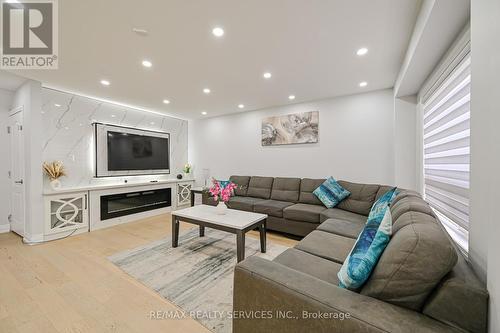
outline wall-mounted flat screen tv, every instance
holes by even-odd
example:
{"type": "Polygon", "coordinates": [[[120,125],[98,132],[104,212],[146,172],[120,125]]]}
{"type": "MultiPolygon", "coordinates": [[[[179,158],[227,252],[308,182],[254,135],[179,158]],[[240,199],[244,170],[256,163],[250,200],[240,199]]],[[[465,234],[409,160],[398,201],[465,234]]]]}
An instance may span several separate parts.
{"type": "Polygon", "coordinates": [[[96,128],[95,132],[96,142],[96,177],[138,175],[169,173],[170,165],[170,146],[168,133],[150,131],[104,124],[95,124],[96,128]]]}

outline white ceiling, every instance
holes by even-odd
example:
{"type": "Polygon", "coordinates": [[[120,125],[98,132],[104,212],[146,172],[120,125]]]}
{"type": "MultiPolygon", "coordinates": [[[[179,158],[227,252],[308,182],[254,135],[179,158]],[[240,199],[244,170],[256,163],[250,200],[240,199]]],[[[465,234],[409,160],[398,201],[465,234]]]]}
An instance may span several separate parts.
{"type": "Polygon", "coordinates": [[[228,0],[194,1],[178,0],[141,2],[128,0],[59,0],[59,70],[22,70],[16,73],[41,81],[47,86],[157,111],[183,118],[199,118],[204,110],[210,116],[241,112],[237,105],[242,103],[250,110],[291,103],[287,95],[296,95],[294,103],[385,88],[393,87],[405,53],[421,2],[417,0],[250,0],[228,0]],[[224,27],[225,35],[219,40],[210,33],[214,26],[224,27]],[[144,37],[132,32],[133,27],[148,29],[149,35],[144,37]],[[355,50],[365,46],[370,50],[365,57],[355,56],[355,50]],[[150,59],[154,66],[147,70],[140,64],[143,59],[150,59]],[[110,87],[104,87],[98,82],[104,78],[112,82],[110,87]],[[263,79],[262,75],[266,70],[274,74],[270,80],[263,79]],[[360,81],[367,81],[368,85],[365,89],[357,86],[360,81]],[[206,86],[213,92],[206,96],[202,91],[206,86]],[[170,106],[162,104],[164,98],[171,100],[170,106]]]}

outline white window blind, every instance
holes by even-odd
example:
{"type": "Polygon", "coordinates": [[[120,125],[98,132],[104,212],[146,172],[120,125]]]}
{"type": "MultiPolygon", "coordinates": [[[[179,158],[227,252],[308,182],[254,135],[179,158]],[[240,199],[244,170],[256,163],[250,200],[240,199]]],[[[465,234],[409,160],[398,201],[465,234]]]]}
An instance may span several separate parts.
{"type": "Polygon", "coordinates": [[[468,231],[469,221],[469,182],[470,160],[470,84],[471,80],[470,67],[471,62],[470,53],[467,53],[450,73],[444,78],[423,103],[423,128],[424,194],[427,201],[438,213],[445,227],[454,227],[449,224],[456,224],[454,230],[468,231]]]}

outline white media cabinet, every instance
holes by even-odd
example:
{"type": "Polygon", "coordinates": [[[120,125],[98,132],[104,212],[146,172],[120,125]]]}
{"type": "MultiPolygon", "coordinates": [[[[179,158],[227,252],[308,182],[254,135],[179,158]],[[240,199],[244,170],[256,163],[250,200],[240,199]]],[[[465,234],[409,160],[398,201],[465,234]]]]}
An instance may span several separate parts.
{"type": "Polygon", "coordinates": [[[152,182],[132,182],[116,184],[92,185],[44,191],[45,210],[44,225],[44,241],[55,239],[67,236],[96,230],[161,214],[189,206],[190,202],[191,188],[194,183],[194,179],[169,179],[152,182]],[[170,206],[130,214],[101,220],[101,197],[127,194],[131,197],[161,189],[170,189],[170,206]]]}

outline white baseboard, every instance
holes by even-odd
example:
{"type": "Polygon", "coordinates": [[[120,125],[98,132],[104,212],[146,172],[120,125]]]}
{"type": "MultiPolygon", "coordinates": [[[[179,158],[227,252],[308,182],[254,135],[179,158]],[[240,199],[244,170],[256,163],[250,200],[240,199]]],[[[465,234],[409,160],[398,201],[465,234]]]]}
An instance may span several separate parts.
{"type": "Polygon", "coordinates": [[[10,232],[10,224],[0,224],[0,233],[5,233],[10,232]]]}

